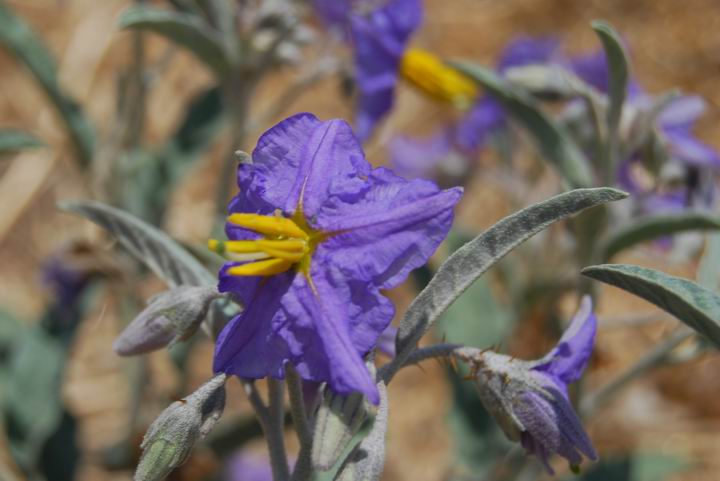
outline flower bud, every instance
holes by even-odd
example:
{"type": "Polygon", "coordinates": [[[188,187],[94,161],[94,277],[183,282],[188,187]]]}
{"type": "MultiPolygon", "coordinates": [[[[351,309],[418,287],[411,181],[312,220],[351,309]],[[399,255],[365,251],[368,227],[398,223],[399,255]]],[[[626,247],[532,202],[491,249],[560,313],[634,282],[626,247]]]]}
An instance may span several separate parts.
{"type": "Polygon", "coordinates": [[[116,353],[123,356],[142,354],[171,345],[180,340],[184,340],[193,335],[205,318],[211,301],[218,297],[218,293],[214,287],[206,286],[181,286],[164,292],[150,299],[149,304],[123,331],[113,343],[113,348],[116,353]]]}
{"type": "Polygon", "coordinates": [[[188,397],[175,402],[165,409],[152,424],[145,435],[141,445],[143,453],[134,476],[134,481],[158,481],[165,478],[170,472],[184,462],[197,441],[204,438],[210,432],[221,416],[224,408],[226,375],[220,373],[188,397]]]}

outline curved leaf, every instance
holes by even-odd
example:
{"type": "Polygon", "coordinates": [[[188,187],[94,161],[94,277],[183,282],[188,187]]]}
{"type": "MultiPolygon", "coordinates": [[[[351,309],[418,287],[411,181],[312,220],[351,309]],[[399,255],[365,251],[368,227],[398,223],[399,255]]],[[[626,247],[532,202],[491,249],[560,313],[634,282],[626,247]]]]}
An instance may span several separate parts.
{"type": "Polygon", "coordinates": [[[681,278],[672,276],[656,270],[633,265],[617,264],[606,264],[586,268],[581,271],[583,275],[620,288],[646,300],[661,308],[706,337],[718,347],[720,347],[720,296],[694,282],[681,278]]]}
{"type": "Polygon", "coordinates": [[[95,138],[92,127],[84,115],[81,108],[59,85],[55,60],[40,38],[35,33],[22,19],[14,14],[4,0],[0,0],[0,44],[4,47],[30,70],[52,101],[64,122],[74,146],[79,164],[83,167],[89,166],[93,156],[95,138]]]}
{"type": "Polygon", "coordinates": [[[203,22],[201,18],[188,14],[140,6],[127,9],[120,17],[119,24],[121,28],[144,30],[153,32],[166,37],[172,42],[189,50],[200,60],[208,66],[219,78],[223,78],[229,73],[230,69],[221,40],[210,27],[203,22]]]}
{"type": "Polygon", "coordinates": [[[32,135],[24,131],[13,129],[0,129],[0,155],[14,153],[26,149],[39,147],[44,145],[43,142],[32,135]]]}
{"type": "Polygon", "coordinates": [[[436,274],[409,307],[400,323],[396,343],[397,354],[393,361],[385,367],[384,379],[388,379],[401,367],[420,339],[429,328],[466,289],[486,271],[515,247],[555,222],[590,207],[625,198],[628,194],[612,188],[576,189],[533,205],[503,219],[453,253],[439,268],[436,274]]]}
{"type": "Polygon", "coordinates": [[[621,39],[614,29],[607,23],[603,21],[594,21],[591,25],[601,41],[606,55],[608,66],[608,95],[609,103],[607,111],[607,137],[604,143],[603,150],[604,162],[609,178],[614,174],[619,150],[618,139],[619,127],[629,79],[629,65],[621,39]]]}
{"type": "Polygon", "coordinates": [[[720,229],[720,218],[701,213],[681,213],[679,214],[656,215],[635,221],[630,225],[612,234],[605,244],[603,259],[608,260],[621,251],[639,243],[659,238],[663,236],[691,230],[713,230],[720,229]]]}
{"type": "Polygon", "coordinates": [[[488,90],[503,106],[512,118],[528,130],[543,156],[555,166],[571,187],[587,187],[593,184],[592,175],[586,157],[563,126],[556,123],[539,108],[533,98],[524,91],[516,87],[496,74],[491,70],[470,62],[452,62],[451,65],[488,90]]]}
{"type": "Polygon", "coordinates": [[[63,202],[60,207],[65,210],[83,216],[107,230],[116,237],[123,246],[172,287],[183,285],[205,285],[214,284],[217,280],[199,262],[175,241],[162,231],[127,213],[115,208],[93,201],[63,202]]]}

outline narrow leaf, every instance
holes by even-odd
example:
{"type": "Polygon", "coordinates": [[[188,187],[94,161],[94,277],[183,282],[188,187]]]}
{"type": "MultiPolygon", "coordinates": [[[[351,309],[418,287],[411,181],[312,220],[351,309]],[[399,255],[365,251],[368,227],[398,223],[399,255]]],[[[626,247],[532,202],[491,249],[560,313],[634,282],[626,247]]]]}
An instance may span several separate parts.
{"type": "Polygon", "coordinates": [[[710,235],[706,236],[705,247],[704,251],[699,263],[697,279],[702,286],[714,291],[720,293],[720,269],[717,268],[720,266],[720,233],[713,233],[710,235]]]}
{"type": "Polygon", "coordinates": [[[687,279],[672,276],[656,270],[633,265],[617,264],[604,264],[583,269],[582,274],[594,279],[623,289],[654,304],[674,316],[687,325],[705,336],[718,347],[720,347],[720,297],[709,290],[687,279]]]}
{"type": "Polygon", "coordinates": [[[207,285],[216,283],[215,278],[193,257],[176,242],[166,234],[158,229],[131,215],[118,209],[93,201],[79,201],[60,204],[62,209],[83,216],[107,230],[116,237],[123,246],[172,287],[183,285],[207,285]]]}
{"type": "Polygon", "coordinates": [[[377,385],[380,397],[380,404],[370,432],[356,447],[346,459],[335,478],[336,481],[378,481],[382,475],[385,458],[385,448],[388,419],[388,404],[386,384],[381,380],[377,385]]]}
{"type": "Polygon", "coordinates": [[[39,147],[45,145],[41,141],[32,135],[23,131],[12,129],[0,129],[0,155],[15,153],[22,150],[39,147]]]}
{"type": "Polygon", "coordinates": [[[67,130],[75,150],[79,164],[83,167],[88,167],[93,156],[95,138],[92,127],[84,115],[81,108],[59,85],[55,60],[42,41],[24,20],[15,15],[4,0],[0,0],[0,46],[4,47],[30,70],[50,98],[65,124],[67,130]]]}
{"type": "Polygon", "coordinates": [[[199,17],[184,13],[169,11],[146,7],[131,7],[121,15],[119,22],[121,28],[136,29],[154,32],[187,49],[210,68],[219,78],[223,78],[229,73],[230,69],[221,40],[211,28],[199,17]]]}
{"type": "Polygon", "coordinates": [[[608,95],[609,103],[607,113],[607,136],[603,148],[604,164],[609,177],[614,175],[617,158],[619,152],[618,137],[619,127],[629,79],[629,69],[627,57],[620,38],[614,29],[607,23],[603,21],[593,21],[592,26],[602,43],[608,63],[608,95]]]}
{"type": "Polygon", "coordinates": [[[611,235],[604,248],[603,259],[608,260],[621,251],[637,244],[664,236],[691,230],[715,230],[720,229],[720,218],[701,213],[681,213],[679,214],[653,215],[636,221],[611,235]]]}
{"type": "Polygon", "coordinates": [[[579,189],[564,193],[526,208],[500,221],[452,254],[440,267],[435,276],[411,304],[400,323],[396,344],[397,352],[395,359],[385,368],[384,379],[388,379],[401,367],[420,339],[429,328],[466,289],[486,271],[509,252],[523,242],[555,222],[590,207],[625,198],[628,194],[612,188],[597,188],[593,189],[579,189]]]}
{"type": "Polygon", "coordinates": [[[526,129],[532,136],[542,155],[555,166],[571,187],[586,187],[593,184],[590,168],[584,154],[571,137],[564,127],[556,123],[540,109],[532,97],[522,90],[516,87],[490,70],[470,62],[452,62],[453,66],[485,88],[501,103],[511,117],[526,129]]]}

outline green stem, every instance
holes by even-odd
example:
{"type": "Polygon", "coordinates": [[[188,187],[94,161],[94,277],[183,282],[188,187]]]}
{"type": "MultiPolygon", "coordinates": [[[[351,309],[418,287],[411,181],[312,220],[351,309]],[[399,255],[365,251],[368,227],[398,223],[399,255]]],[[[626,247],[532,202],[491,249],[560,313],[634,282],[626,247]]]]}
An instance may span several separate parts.
{"type": "Polygon", "coordinates": [[[311,456],[312,452],[313,436],[309,421],[306,412],[305,402],[302,390],[302,381],[292,365],[288,364],[286,367],[286,379],[290,403],[291,414],[300,445],[299,455],[291,476],[291,481],[306,481],[311,479],[313,473],[311,456]]]}
{"type": "Polygon", "coordinates": [[[270,406],[266,406],[259,394],[255,382],[251,380],[242,380],[248,398],[260,422],[268,447],[271,467],[274,481],[289,481],[289,472],[283,437],[283,410],[282,399],[284,390],[278,380],[268,379],[270,406]]]}

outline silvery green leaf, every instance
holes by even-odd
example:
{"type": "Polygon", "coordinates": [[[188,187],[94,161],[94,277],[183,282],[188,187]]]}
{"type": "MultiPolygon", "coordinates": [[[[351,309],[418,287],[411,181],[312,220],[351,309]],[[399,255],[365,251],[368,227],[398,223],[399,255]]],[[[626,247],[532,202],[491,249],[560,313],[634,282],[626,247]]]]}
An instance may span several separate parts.
{"type": "Polygon", "coordinates": [[[527,129],[534,140],[543,157],[554,165],[571,187],[586,187],[593,184],[592,175],[587,159],[581,150],[563,126],[558,124],[542,111],[530,95],[499,76],[489,69],[470,62],[454,62],[450,64],[475,81],[489,91],[503,106],[514,120],[527,129]]]}
{"type": "Polygon", "coordinates": [[[596,91],[573,73],[560,65],[547,65],[536,64],[508,68],[504,73],[504,77],[512,84],[529,92],[534,96],[549,100],[562,99],[566,100],[579,97],[592,99],[598,95],[596,91]]]}
{"type": "Polygon", "coordinates": [[[533,205],[503,219],[453,253],[440,267],[435,275],[429,283],[410,305],[400,323],[396,343],[396,357],[387,365],[383,367],[383,378],[387,380],[400,368],[427,330],[466,289],[487,270],[518,245],[555,222],[590,207],[625,198],[628,194],[612,188],[597,188],[593,189],[578,189],[555,196],[545,201],[533,205]]]}
{"type": "Polygon", "coordinates": [[[672,276],[656,270],[633,265],[617,264],[606,264],[586,268],[582,270],[582,274],[589,277],[625,290],[654,304],[672,315],[709,339],[716,347],[720,347],[720,297],[709,290],[687,279],[672,276]]]}
{"type": "Polygon", "coordinates": [[[387,389],[384,382],[380,381],[377,385],[380,398],[380,404],[371,429],[368,435],[360,441],[343,463],[334,481],[378,481],[382,475],[385,459],[385,449],[388,418],[388,408],[387,389]]]}
{"type": "Polygon", "coordinates": [[[78,162],[81,167],[88,167],[93,157],[95,137],[92,127],[83,113],[81,108],[62,88],[59,83],[56,64],[54,58],[43,42],[24,20],[17,16],[8,6],[5,0],[0,0],[0,45],[8,50],[15,58],[26,66],[44,90],[63,120],[75,150],[78,162]]]}
{"type": "Polygon", "coordinates": [[[610,235],[604,246],[603,259],[608,260],[621,251],[637,244],[664,236],[691,230],[715,230],[720,229],[720,218],[699,212],[686,212],[677,214],[661,214],[644,217],[633,221],[628,225],[610,235]]]}
{"type": "Polygon", "coordinates": [[[698,274],[698,282],[703,286],[715,292],[720,293],[720,269],[717,268],[720,266],[720,234],[713,233],[706,236],[705,248],[699,263],[698,274]]]}
{"type": "Polygon", "coordinates": [[[609,80],[608,84],[607,135],[603,148],[603,158],[609,176],[614,175],[619,152],[618,137],[620,122],[622,115],[629,77],[629,68],[626,54],[619,36],[609,24],[603,21],[593,21],[592,26],[602,43],[608,63],[608,72],[609,80]]]}
{"type": "Polygon", "coordinates": [[[7,154],[15,153],[22,150],[39,147],[44,145],[43,142],[32,135],[24,131],[13,129],[0,129],[0,156],[7,154]]]}
{"type": "Polygon", "coordinates": [[[131,215],[120,210],[95,201],[64,202],[59,206],[64,210],[78,214],[101,226],[115,236],[124,247],[145,264],[157,275],[172,287],[183,285],[212,285],[216,283],[215,277],[208,272],[198,261],[166,234],[158,229],[131,215]]]}
{"type": "Polygon", "coordinates": [[[213,71],[218,78],[224,78],[231,70],[221,38],[201,17],[190,14],[141,6],[134,6],[124,11],[119,20],[119,24],[121,28],[146,30],[159,34],[190,51],[213,71]]]}
{"type": "Polygon", "coordinates": [[[363,395],[359,393],[342,396],[334,393],[326,386],[323,391],[322,398],[315,416],[312,452],[312,463],[314,468],[321,471],[326,471],[332,468],[346,449],[353,437],[360,429],[367,416],[368,405],[363,395]]]}

